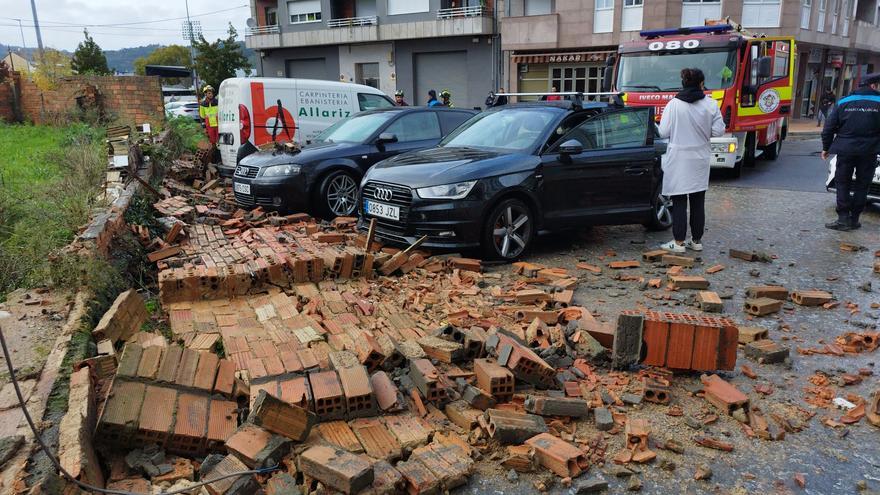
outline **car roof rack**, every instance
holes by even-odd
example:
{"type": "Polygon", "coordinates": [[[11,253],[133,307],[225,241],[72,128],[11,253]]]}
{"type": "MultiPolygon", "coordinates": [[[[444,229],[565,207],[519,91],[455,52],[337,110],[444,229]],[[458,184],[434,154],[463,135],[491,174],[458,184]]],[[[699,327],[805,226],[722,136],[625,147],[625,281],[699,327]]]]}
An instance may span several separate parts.
{"type": "Polygon", "coordinates": [[[519,97],[524,96],[536,96],[540,97],[553,96],[557,96],[568,97],[564,100],[571,101],[571,109],[582,109],[584,105],[584,97],[603,97],[607,96],[611,104],[619,106],[623,106],[622,93],[616,92],[547,92],[509,93],[510,92],[501,93],[494,93],[490,92],[490,97],[492,104],[488,107],[498,107],[498,97],[503,96],[515,96],[519,97]]]}

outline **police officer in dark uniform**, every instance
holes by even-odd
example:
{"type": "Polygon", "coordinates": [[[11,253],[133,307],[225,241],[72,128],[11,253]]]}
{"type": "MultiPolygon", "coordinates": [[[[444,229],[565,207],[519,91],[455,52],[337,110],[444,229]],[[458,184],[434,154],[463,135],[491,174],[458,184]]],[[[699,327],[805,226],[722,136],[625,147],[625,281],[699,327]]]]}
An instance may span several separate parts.
{"type": "Polygon", "coordinates": [[[848,231],[860,228],[859,217],[866,205],[868,190],[872,181],[877,162],[877,155],[880,150],[880,72],[865,76],[862,87],[854,91],[851,95],[840,100],[826,121],[822,133],[823,150],[821,155],[824,161],[828,159],[829,154],[837,154],[835,181],[838,219],[825,225],[829,229],[848,231]]]}

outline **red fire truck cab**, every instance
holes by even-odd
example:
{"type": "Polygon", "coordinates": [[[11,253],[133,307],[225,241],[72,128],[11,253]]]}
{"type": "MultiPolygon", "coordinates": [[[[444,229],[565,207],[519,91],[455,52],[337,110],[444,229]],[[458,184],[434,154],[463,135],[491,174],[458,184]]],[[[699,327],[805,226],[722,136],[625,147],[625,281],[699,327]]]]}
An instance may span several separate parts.
{"type": "Polygon", "coordinates": [[[793,37],[768,37],[745,34],[740,26],[720,25],[641,32],[641,40],[620,44],[617,56],[609,58],[609,66],[606,72],[606,85],[623,94],[625,103],[632,106],[654,106],[658,121],[665,106],[681,88],[680,71],[684,68],[698,68],[704,71],[706,94],[718,103],[728,131],[722,138],[712,138],[711,166],[730,169],[738,177],[742,166],[753,166],[758,156],[775,161],[787,132],[787,117],[791,115],[795,64],[795,42],[793,37]]]}

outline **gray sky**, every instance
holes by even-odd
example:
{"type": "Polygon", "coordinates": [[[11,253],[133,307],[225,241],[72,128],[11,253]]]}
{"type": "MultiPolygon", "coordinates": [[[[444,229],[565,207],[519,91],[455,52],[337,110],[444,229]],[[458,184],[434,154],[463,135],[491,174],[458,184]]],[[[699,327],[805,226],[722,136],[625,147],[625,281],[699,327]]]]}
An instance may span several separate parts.
{"type": "MultiPolygon", "coordinates": [[[[73,50],[83,38],[82,29],[86,24],[94,39],[103,49],[115,49],[153,44],[185,44],[181,32],[182,19],[166,20],[186,16],[185,0],[35,0],[41,29],[44,47],[73,50]],[[117,26],[123,23],[141,23],[127,26],[117,26]]],[[[250,14],[247,0],[216,1],[206,0],[189,0],[189,11],[193,21],[200,21],[206,39],[211,41],[224,36],[229,21],[238,31],[240,41],[244,36],[245,23],[250,14]]],[[[26,47],[36,47],[36,42],[30,0],[2,0],[3,7],[0,11],[0,43],[18,46],[22,45],[22,35],[16,19],[21,19],[26,47]]]]}

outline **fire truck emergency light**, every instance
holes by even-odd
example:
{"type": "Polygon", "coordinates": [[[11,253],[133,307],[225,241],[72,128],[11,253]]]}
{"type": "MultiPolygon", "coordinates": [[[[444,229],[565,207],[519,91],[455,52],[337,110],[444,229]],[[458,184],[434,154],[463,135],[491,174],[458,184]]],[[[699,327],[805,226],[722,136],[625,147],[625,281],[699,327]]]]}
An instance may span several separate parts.
{"type": "Polygon", "coordinates": [[[669,29],[651,30],[641,31],[639,36],[650,39],[665,36],[678,35],[701,34],[719,34],[729,32],[733,30],[733,26],[726,24],[720,24],[722,25],[704,26],[688,27],[669,29]]]}

